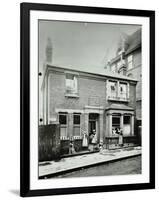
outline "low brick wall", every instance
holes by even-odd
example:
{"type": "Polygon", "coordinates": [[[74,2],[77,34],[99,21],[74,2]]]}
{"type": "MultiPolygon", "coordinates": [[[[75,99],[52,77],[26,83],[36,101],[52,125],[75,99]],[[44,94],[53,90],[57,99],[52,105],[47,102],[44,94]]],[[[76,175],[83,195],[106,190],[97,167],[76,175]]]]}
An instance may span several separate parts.
{"type": "MultiPolygon", "coordinates": [[[[122,147],[119,145],[119,138],[118,136],[114,136],[112,137],[107,137],[105,138],[106,148],[109,149],[117,149],[122,147]]],[[[124,136],[123,139],[123,147],[131,147],[137,144],[138,144],[137,137],[135,136],[124,136]]]]}
{"type": "Polygon", "coordinates": [[[53,124],[51,125],[43,125],[39,126],[38,144],[39,162],[43,161],[54,160],[59,159],[60,157],[60,128],[58,124],[53,124]]]}

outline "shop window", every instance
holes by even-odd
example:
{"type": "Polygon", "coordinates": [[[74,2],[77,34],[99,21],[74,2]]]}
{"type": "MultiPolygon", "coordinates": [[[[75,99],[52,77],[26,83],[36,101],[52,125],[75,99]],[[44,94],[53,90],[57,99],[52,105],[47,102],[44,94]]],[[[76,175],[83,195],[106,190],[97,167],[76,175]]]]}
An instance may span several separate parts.
{"type": "Polygon", "coordinates": [[[60,130],[60,136],[63,137],[67,137],[67,113],[60,113],[59,116],[60,130]]]}
{"type": "Polygon", "coordinates": [[[78,86],[77,81],[77,76],[73,74],[68,74],[67,72],[66,77],[66,94],[77,94],[78,91],[77,84],[78,86]]]}
{"type": "Polygon", "coordinates": [[[74,114],[73,117],[73,135],[76,136],[80,136],[80,119],[81,121],[80,116],[81,118],[80,114],[74,114]]]}

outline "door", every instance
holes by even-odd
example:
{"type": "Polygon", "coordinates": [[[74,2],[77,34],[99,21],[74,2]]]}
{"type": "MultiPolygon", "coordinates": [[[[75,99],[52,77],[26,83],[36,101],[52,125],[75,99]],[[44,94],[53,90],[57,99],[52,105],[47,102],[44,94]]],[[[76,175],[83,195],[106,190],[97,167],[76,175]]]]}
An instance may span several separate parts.
{"type": "Polygon", "coordinates": [[[93,132],[94,129],[96,133],[96,120],[90,120],[89,123],[89,134],[90,136],[93,132]]]}

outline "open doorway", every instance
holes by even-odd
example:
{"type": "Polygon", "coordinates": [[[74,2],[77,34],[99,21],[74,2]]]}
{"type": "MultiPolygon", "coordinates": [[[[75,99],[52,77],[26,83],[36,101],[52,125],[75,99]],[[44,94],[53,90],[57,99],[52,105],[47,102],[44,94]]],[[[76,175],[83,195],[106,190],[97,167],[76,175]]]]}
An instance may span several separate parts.
{"type": "Polygon", "coordinates": [[[98,143],[99,139],[99,132],[98,134],[99,126],[98,128],[99,124],[99,122],[98,118],[99,120],[99,115],[95,113],[90,113],[89,116],[89,149],[92,150],[93,150],[93,144],[95,139],[96,143],[98,143]],[[93,139],[94,137],[94,141],[93,139]]]}

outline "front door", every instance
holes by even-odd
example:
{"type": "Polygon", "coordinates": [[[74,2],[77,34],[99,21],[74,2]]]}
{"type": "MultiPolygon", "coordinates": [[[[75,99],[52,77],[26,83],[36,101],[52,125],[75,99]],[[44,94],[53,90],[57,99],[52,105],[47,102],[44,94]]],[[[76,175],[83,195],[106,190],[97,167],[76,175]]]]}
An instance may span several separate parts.
{"type": "Polygon", "coordinates": [[[89,123],[89,134],[90,136],[93,132],[94,129],[96,133],[96,120],[90,120],[89,123]]]}

